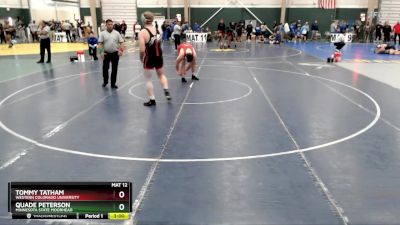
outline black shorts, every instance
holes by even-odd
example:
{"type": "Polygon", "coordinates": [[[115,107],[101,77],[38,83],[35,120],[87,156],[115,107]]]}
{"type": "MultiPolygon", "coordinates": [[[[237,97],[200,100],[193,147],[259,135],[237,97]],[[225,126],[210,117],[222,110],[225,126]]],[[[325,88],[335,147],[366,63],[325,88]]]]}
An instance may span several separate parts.
{"type": "Polygon", "coordinates": [[[157,69],[161,69],[163,66],[163,58],[162,56],[156,57],[149,57],[145,56],[144,59],[144,69],[148,70],[157,69]]]}
{"type": "Polygon", "coordinates": [[[334,43],[334,47],[335,45],[337,50],[341,50],[345,45],[345,43],[343,42],[337,42],[339,43],[334,43]]]}
{"type": "Polygon", "coordinates": [[[385,46],[385,50],[390,50],[391,49],[396,50],[395,46],[390,46],[390,45],[386,47],[385,46]]]}

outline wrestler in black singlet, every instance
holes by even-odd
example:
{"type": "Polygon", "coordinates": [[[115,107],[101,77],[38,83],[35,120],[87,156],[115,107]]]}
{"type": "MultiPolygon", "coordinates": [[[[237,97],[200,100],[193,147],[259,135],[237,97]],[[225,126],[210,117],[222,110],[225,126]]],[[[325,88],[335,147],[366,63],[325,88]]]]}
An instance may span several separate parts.
{"type": "MultiPolygon", "coordinates": [[[[159,69],[163,67],[163,61],[161,43],[161,37],[157,37],[157,36],[152,34],[150,30],[147,28],[145,28],[149,34],[150,36],[150,40],[144,45],[146,46],[144,59],[143,60],[145,69],[159,69]]],[[[157,34],[159,34],[158,30],[157,29],[157,34]]]]}

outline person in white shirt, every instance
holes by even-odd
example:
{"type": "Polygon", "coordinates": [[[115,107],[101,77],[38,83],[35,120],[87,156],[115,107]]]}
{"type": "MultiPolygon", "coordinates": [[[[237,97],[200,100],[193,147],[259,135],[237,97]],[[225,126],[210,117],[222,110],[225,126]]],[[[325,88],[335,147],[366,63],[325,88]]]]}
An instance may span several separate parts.
{"type": "Polygon", "coordinates": [[[70,21],[66,21],[62,26],[62,29],[65,31],[67,39],[68,42],[72,42],[71,34],[71,30],[72,26],[69,22],[70,21]]]}
{"type": "Polygon", "coordinates": [[[103,61],[103,87],[107,86],[109,79],[109,74],[108,69],[109,71],[110,61],[112,65],[111,78],[111,88],[116,89],[119,87],[116,84],[119,59],[123,54],[124,50],[123,42],[124,42],[122,37],[119,32],[113,29],[113,21],[109,19],[106,22],[107,29],[100,33],[98,42],[99,46],[99,52],[103,61]]]}
{"type": "Polygon", "coordinates": [[[173,34],[175,42],[175,49],[176,51],[179,45],[180,45],[180,41],[182,29],[180,25],[180,22],[177,22],[173,29],[173,34]]]}
{"type": "Polygon", "coordinates": [[[25,26],[23,22],[23,21],[20,20],[20,17],[17,17],[17,21],[15,23],[16,31],[16,35],[22,43],[25,43],[27,38],[25,30],[25,26]]]}
{"type": "Polygon", "coordinates": [[[100,26],[100,30],[101,32],[106,30],[107,28],[106,27],[105,20],[103,20],[100,26]]]}
{"type": "Polygon", "coordinates": [[[35,22],[35,21],[34,19],[30,25],[29,23],[29,27],[32,39],[32,42],[39,41],[37,33],[39,27],[38,26],[35,22]]]}
{"type": "Polygon", "coordinates": [[[267,26],[264,21],[261,26],[261,35],[264,37],[266,37],[267,26]]]}
{"type": "Polygon", "coordinates": [[[138,40],[138,35],[141,30],[142,27],[141,26],[137,21],[134,25],[133,29],[134,31],[135,36],[135,40],[138,40]]]}
{"type": "Polygon", "coordinates": [[[288,23],[289,22],[285,22],[284,27],[284,33],[283,35],[285,40],[290,40],[289,35],[290,37],[290,27],[288,23]]]}

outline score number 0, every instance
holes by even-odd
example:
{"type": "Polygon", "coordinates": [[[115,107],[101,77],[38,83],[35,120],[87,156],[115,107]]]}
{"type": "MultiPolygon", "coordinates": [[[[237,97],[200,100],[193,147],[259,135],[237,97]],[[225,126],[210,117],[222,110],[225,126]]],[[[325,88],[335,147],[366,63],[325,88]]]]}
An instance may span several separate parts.
{"type": "MultiPolygon", "coordinates": [[[[125,192],[124,191],[120,191],[118,195],[119,197],[119,198],[123,199],[125,196],[125,192]]],[[[125,207],[124,204],[119,204],[119,210],[122,211],[126,208],[125,207]]]]}

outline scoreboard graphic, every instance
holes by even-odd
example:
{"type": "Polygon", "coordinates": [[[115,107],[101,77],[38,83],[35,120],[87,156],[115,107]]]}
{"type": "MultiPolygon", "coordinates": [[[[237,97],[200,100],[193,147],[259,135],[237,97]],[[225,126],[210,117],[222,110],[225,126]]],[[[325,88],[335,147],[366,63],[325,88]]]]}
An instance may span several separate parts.
{"type": "Polygon", "coordinates": [[[9,199],[8,210],[11,214],[13,219],[98,219],[125,220],[129,219],[132,211],[132,182],[59,182],[55,183],[45,182],[8,182],[8,197],[9,199]]]}

